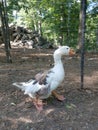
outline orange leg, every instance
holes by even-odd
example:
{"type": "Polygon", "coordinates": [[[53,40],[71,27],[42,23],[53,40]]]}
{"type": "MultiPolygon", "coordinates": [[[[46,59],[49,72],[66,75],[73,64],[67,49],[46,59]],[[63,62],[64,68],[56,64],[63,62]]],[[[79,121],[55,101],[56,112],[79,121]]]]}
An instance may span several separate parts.
{"type": "Polygon", "coordinates": [[[43,102],[43,101],[38,98],[34,98],[33,101],[33,103],[37,110],[40,112],[43,110],[43,105],[46,104],[44,105],[48,104],[43,102]]]}
{"type": "Polygon", "coordinates": [[[63,95],[59,95],[55,90],[53,91],[52,92],[52,93],[57,99],[61,101],[65,100],[64,96],[63,95]]]}
{"type": "Polygon", "coordinates": [[[43,110],[43,104],[42,100],[38,99],[33,99],[33,103],[37,110],[40,112],[43,110]]]}

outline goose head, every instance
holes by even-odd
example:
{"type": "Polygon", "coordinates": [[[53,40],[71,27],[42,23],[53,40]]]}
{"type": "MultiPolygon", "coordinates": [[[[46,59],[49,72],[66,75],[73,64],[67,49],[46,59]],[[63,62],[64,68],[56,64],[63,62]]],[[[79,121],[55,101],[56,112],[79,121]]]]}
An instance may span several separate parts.
{"type": "Polygon", "coordinates": [[[54,52],[54,56],[57,55],[58,56],[67,55],[71,56],[75,55],[75,51],[68,46],[61,46],[54,52]]]}

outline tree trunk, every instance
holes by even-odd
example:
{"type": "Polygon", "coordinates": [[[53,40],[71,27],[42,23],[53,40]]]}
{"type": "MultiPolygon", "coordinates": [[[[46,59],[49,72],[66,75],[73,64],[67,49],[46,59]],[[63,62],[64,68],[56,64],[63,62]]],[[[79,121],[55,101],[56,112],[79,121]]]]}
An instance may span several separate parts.
{"type": "Polygon", "coordinates": [[[97,24],[96,35],[96,41],[97,51],[98,49],[98,26],[97,24]]]}
{"type": "Polygon", "coordinates": [[[86,25],[85,27],[86,19],[86,10],[87,0],[81,0],[81,4],[80,15],[80,19],[79,32],[79,36],[77,49],[80,50],[81,50],[81,89],[83,89],[84,75],[84,51],[85,37],[85,33],[86,25]]]}
{"type": "Polygon", "coordinates": [[[38,32],[39,36],[43,37],[42,36],[42,31],[41,20],[39,20],[38,23],[38,32]]]}
{"type": "Polygon", "coordinates": [[[85,35],[85,31],[86,27],[85,26],[86,16],[86,12],[87,0],[81,0],[81,4],[80,7],[81,5],[80,9],[80,13],[79,22],[80,20],[79,24],[78,37],[78,41],[77,50],[81,50],[82,46],[83,42],[84,44],[85,35]]]}
{"type": "Polygon", "coordinates": [[[11,55],[10,54],[10,47],[11,49],[10,42],[9,30],[8,23],[8,18],[6,8],[6,0],[4,1],[2,0],[2,2],[0,2],[0,12],[2,27],[3,39],[4,41],[6,54],[7,60],[8,63],[12,63],[11,55]]]}

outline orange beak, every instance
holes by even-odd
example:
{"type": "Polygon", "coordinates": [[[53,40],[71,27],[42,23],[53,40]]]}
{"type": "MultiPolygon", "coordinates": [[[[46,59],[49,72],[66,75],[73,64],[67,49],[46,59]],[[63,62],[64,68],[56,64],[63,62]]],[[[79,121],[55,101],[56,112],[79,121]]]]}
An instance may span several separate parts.
{"type": "Polygon", "coordinates": [[[75,51],[72,49],[70,49],[69,54],[71,56],[75,55],[75,51]]]}

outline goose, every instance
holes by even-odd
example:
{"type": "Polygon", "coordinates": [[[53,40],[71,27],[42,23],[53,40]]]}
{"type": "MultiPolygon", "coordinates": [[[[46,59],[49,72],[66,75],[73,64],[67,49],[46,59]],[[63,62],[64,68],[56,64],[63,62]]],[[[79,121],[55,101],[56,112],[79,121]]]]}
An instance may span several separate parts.
{"type": "Polygon", "coordinates": [[[23,93],[29,95],[32,99],[34,105],[38,111],[42,111],[43,110],[43,106],[44,104],[43,99],[47,99],[51,94],[55,96],[58,100],[63,101],[65,99],[63,95],[60,95],[55,91],[60,84],[61,84],[64,79],[65,75],[63,64],[61,58],[63,55],[67,55],[72,56],[75,54],[75,51],[68,46],[60,46],[59,48],[55,50],[53,56],[54,60],[54,64],[53,68],[50,69],[41,73],[36,74],[34,78],[35,79],[32,79],[27,82],[17,82],[13,83],[13,85],[19,88],[23,91],[25,92],[23,93]]]}

